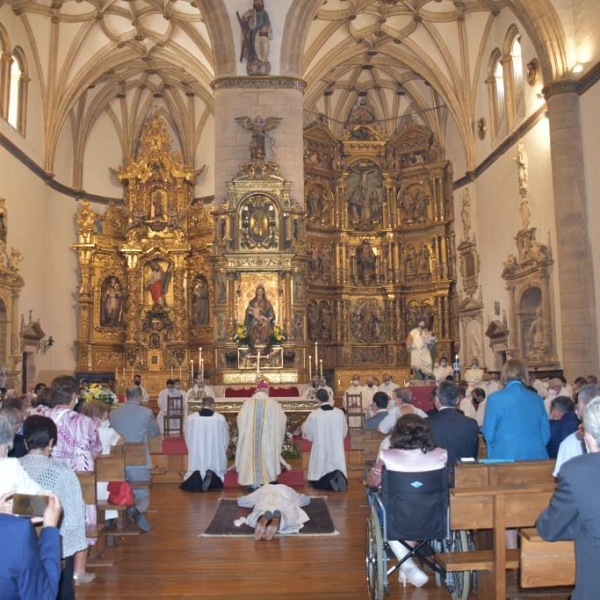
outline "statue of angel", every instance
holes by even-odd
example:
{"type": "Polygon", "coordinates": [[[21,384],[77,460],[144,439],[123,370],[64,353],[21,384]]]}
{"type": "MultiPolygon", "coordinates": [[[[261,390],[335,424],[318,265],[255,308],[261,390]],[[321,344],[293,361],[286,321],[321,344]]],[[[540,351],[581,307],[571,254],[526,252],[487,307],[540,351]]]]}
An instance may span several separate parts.
{"type": "Polygon", "coordinates": [[[249,146],[251,160],[264,160],[266,155],[266,138],[269,137],[267,132],[275,129],[282,119],[279,117],[270,117],[264,118],[259,115],[252,119],[246,116],[234,118],[245,130],[251,131],[251,140],[249,146]]]}

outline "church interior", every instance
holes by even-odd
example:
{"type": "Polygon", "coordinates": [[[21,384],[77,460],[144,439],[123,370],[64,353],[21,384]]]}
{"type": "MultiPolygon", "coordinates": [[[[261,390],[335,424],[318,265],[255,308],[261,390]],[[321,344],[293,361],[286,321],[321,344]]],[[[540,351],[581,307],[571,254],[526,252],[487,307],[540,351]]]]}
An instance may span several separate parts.
{"type": "MultiPolygon", "coordinates": [[[[199,372],[219,391],[254,385],[260,376],[275,385],[303,390],[313,374],[324,375],[339,401],[354,372],[380,377],[389,372],[400,385],[412,379],[406,337],[422,318],[437,340],[437,357],[498,373],[508,358],[522,358],[537,375],[560,374],[568,379],[599,373],[600,223],[600,171],[595,163],[600,140],[600,2],[591,0],[170,0],[0,0],[0,387],[24,392],[63,373],[112,384],[120,395],[138,373],[154,398],[169,378],[180,378],[186,390],[199,372]]],[[[344,573],[336,552],[363,561],[364,499],[356,476],[347,499],[335,498],[331,510],[342,535],[317,551],[306,541],[298,548],[312,573],[310,598],[364,598],[364,565],[337,588],[344,573]],[[320,579],[317,563],[334,560],[332,585],[320,579]]],[[[156,580],[126,582],[135,541],[116,550],[126,570],[81,595],[86,598],[127,597],[149,596],[156,580]]],[[[207,521],[216,503],[185,501],[181,524],[160,523],[161,541],[176,538],[195,518],[207,521]]],[[[182,597],[180,566],[175,564],[158,597],[182,597]]],[[[218,561],[206,548],[196,549],[193,538],[186,551],[214,569],[218,561]]],[[[273,598],[296,576],[291,560],[279,575],[273,598]]],[[[405,592],[407,598],[447,598],[433,587],[405,592]]],[[[166,512],[179,501],[173,492],[157,496],[158,510],[166,512]]],[[[242,568],[248,578],[266,566],[256,556],[242,568]]],[[[154,538],[146,549],[157,562],[165,547],[154,538]]],[[[271,560],[294,542],[287,540],[267,551],[271,560]]],[[[218,597],[235,598],[240,593],[224,582],[218,597]]],[[[256,581],[246,597],[267,597],[256,581]]],[[[208,595],[210,583],[197,583],[208,595]]]]}

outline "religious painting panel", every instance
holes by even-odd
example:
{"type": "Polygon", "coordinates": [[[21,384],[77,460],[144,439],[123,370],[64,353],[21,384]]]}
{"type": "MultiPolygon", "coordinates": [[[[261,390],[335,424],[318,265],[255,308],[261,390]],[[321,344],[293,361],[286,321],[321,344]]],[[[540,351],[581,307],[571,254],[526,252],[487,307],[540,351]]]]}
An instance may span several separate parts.
{"type": "Polygon", "coordinates": [[[350,315],[350,325],[352,333],[355,339],[362,343],[380,343],[384,341],[385,326],[384,313],[381,303],[377,299],[371,298],[367,298],[358,300],[352,304],[350,315]]]}
{"type": "Polygon", "coordinates": [[[320,330],[319,323],[319,310],[317,302],[314,300],[309,300],[307,304],[308,333],[309,340],[314,341],[319,339],[319,334],[320,330]]]}
{"type": "Polygon", "coordinates": [[[352,163],[349,168],[350,172],[347,182],[348,223],[357,230],[373,230],[381,225],[383,217],[383,201],[384,197],[383,178],[380,167],[373,161],[366,159],[361,159],[352,163]]]}
{"type": "Polygon", "coordinates": [[[321,341],[328,342],[332,341],[332,333],[333,311],[332,306],[330,301],[322,300],[319,303],[319,332],[318,336],[321,341]]]}
{"type": "Polygon", "coordinates": [[[154,257],[147,261],[144,267],[144,288],[146,292],[144,303],[147,306],[173,306],[173,294],[171,282],[173,273],[173,265],[165,259],[154,257]]]}
{"type": "Polygon", "coordinates": [[[528,287],[521,296],[519,303],[519,323],[524,357],[544,349],[543,321],[542,316],[542,290],[538,287],[528,287]]]}
{"type": "Polygon", "coordinates": [[[305,205],[309,222],[315,224],[328,225],[331,220],[331,215],[333,204],[333,196],[331,192],[325,184],[319,181],[309,181],[305,189],[305,205]]]}
{"type": "Polygon", "coordinates": [[[349,359],[349,362],[359,365],[369,364],[378,365],[385,364],[385,347],[381,346],[373,347],[367,347],[362,346],[358,347],[352,347],[349,359]]]}
{"type": "Polygon", "coordinates": [[[324,283],[330,283],[332,276],[332,269],[334,248],[332,243],[319,243],[311,242],[308,246],[307,251],[309,258],[309,272],[308,276],[310,281],[320,281],[324,283]]]}
{"type": "Polygon", "coordinates": [[[304,313],[300,311],[295,311],[293,315],[293,336],[295,340],[302,341],[304,338],[304,313]]]}
{"type": "Polygon", "coordinates": [[[412,183],[400,189],[397,196],[397,222],[402,224],[409,225],[416,223],[425,223],[431,219],[432,205],[432,195],[429,186],[422,182],[417,183],[412,183]]]}
{"type": "Polygon", "coordinates": [[[119,328],[124,326],[125,293],[121,282],[118,277],[112,275],[105,278],[101,285],[100,294],[100,323],[101,327],[112,328],[119,328]]]}
{"type": "Polygon", "coordinates": [[[304,276],[296,272],[293,277],[293,304],[303,304],[305,299],[305,287],[304,276]]]}
{"type": "Polygon", "coordinates": [[[197,274],[193,282],[192,291],[191,321],[195,327],[205,327],[209,325],[210,321],[210,289],[206,277],[201,274],[197,274]]]}
{"type": "Polygon", "coordinates": [[[282,316],[279,296],[278,273],[242,273],[240,277],[236,319],[238,323],[243,323],[254,346],[269,344],[274,325],[278,323],[282,316]]]}
{"type": "Polygon", "coordinates": [[[220,305],[225,305],[227,302],[227,279],[226,274],[222,272],[218,272],[215,276],[215,304],[220,305]]]}
{"type": "Polygon", "coordinates": [[[239,211],[239,225],[238,229],[240,248],[247,250],[262,250],[277,249],[279,242],[278,222],[279,218],[279,211],[276,202],[267,195],[257,193],[249,196],[241,203],[239,211]]]}
{"type": "Polygon", "coordinates": [[[369,240],[366,238],[356,247],[355,254],[355,264],[356,282],[366,285],[370,285],[372,283],[376,283],[377,265],[378,257],[369,240]]]}
{"type": "Polygon", "coordinates": [[[425,299],[413,299],[407,302],[405,317],[405,330],[406,336],[414,327],[418,326],[418,323],[421,319],[425,321],[426,327],[431,331],[435,331],[434,316],[434,302],[432,298],[427,298],[425,299]]]}

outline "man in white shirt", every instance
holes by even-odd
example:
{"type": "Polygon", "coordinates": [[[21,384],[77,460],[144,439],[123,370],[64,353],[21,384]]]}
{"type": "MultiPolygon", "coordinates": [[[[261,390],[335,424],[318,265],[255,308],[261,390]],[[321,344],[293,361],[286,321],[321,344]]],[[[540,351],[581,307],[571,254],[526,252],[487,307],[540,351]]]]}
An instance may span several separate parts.
{"type": "Polygon", "coordinates": [[[384,373],[382,379],[383,377],[383,383],[379,385],[378,390],[383,392],[387,394],[389,399],[391,400],[393,391],[399,387],[396,383],[393,382],[391,374],[387,373],[384,373]]]}
{"type": "Polygon", "coordinates": [[[150,399],[149,395],[147,391],[141,384],[141,375],[135,373],[133,381],[133,385],[137,386],[140,388],[142,396],[142,403],[143,405],[147,405],[149,403],[150,399]]]}
{"type": "Polygon", "coordinates": [[[174,380],[168,379],[166,382],[166,388],[162,390],[159,394],[157,403],[159,408],[159,412],[157,416],[157,421],[161,434],[164,435],[165,423],[168,407],[168,399],[172,397],[181,397],[183,403],[183,395],[181,390],[176,391],[174,380]]]}
{"type": "Polygon", "coordinates": [[[562,396],[571,397],[570,393],[565,388],[561,379],[557,377],[550,379],[549,386],[548,394],[544,400],[544,405],[549,416],[550,414],[550,408],[552,400],[557,397],[562,396]]]}
{"type": "Polygon", "coordinates": [[[436,383],[440,383],[448,378],[453,376],[453,371],[452,367],[448,364],[446,356],[442,356],[438,365],[434,367],[433,373],[436,383]]]}
{"type": "Polygon", "coordinates": [[[188,468],[184,479],[189,478],[195,471],[199,471],[202,482],[202,491],[223,487],[223,482],[227,468],[227,452],[230,440],[229,427],[224,416],[216,412],[214,398],[206,396],[202,400],[202,406],[201,410],[190,415],[186,422],[185,438],[188,449],[188,468]]]}
{"type": "Polygon", "coordinates": [[[334,393],[331,387],[327,385],[327,381],[325,377],[323,375],[320,379],[320,384],[319,389],[323,389],[327,392],[329,400],[327,401],[332,405],[334,405],[334,393]]]}
{"type": "MultiPolygon", "coordinates": [[[[565,438],[561,443],[559,447],[553,476],[557,477],[562,465],[569,460],[584,453],[585,448],[580,431],[576,431],[565,438]]],[[[578,396],[578,401],[576,407],[576,414],[581,421],[586,407],[592,400],[600,397],[600,386],[592,384],[586,384],[579,389],[578,396]]]]}
{"type": "Polygon", "coordinates": [[[390,433],[399,417],[405,414],[416,414],[423,418],[427,418],[427,414],[423,411],[412,404],[412,392],[407,388],[397,388],[393,393],[394,406],[390,403],[388,415],[382,420],[378,427],[378,431],[386,436],[390,433]]]}
{"type": "Polygon", "coordinates": [[[344,439],[348,432],[348,427],[344,413],[339,409],[331,406],[328,402],[328,397],[325,390],[317,390],[317,396],[320,406],[308,416],[302,427],[302,434],[304,438],[312,442],[312,446],[308,470],[308,479],[316,489],[347,491],[347,475],[344,444],[344,439]]]}
{"type": "Polygon", "coordinates": [[[216,398],[215,393],[211,386],[208,385],[202,375],[198,373],[195,378],[194,385],[188,390],[187,395],[187,402],[196,401],[197,402],[201,401],[204,397],[209,397],[216,398]]]}

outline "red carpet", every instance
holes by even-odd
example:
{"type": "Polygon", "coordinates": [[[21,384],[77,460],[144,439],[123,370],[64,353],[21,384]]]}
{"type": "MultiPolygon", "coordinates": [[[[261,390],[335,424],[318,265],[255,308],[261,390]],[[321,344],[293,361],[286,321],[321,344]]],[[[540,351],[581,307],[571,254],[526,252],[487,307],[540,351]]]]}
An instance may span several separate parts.
{"type": "MultiPolygon", "coordinates": [[[[282,472],[277,479],[278,483],[286,485],[290,487],[299,487],[304,485],[304,475],[302,469],[294,469],[282,472]]],[[[232,488],[239,487],[237,471],[231,470],[226,472],[224,483],[224,488],[232,488]]]]}
{"type": "Polygon", "coordinates": [[[188,451],[184,438],[176,437],[172,437],[163,439],[162,444],[162,454],[169,455],[186,455],[188,451]]]}

